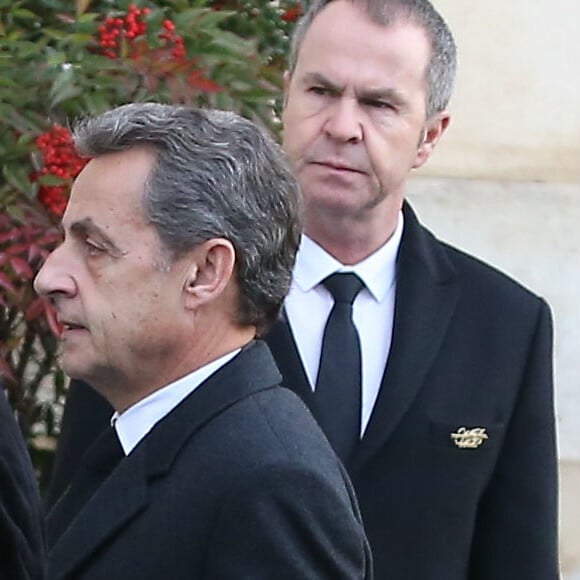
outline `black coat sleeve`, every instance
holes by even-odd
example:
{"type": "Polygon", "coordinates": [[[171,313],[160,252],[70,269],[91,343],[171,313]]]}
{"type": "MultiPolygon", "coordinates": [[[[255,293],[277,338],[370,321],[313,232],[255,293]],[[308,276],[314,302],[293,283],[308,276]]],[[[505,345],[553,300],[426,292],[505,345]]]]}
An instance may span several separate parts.
{"type": "Polygon", "coordinates": [[[45,554],[44,533],[39,492],[26,446],[3,391],[0,386],[0,578],[12,580],[39,580],[45,577],[45,554]]]}
{"type": "Polygon", "coordinates": [[[473,580],[499,580],[506,577],[506,570],[517,571],[517,577],[529,580],[555,580],[559,579],[558,560],[558,489],[552,358],[552,322],[548,306],[542,300],[528,354],[527,365],[502,449],[496,467],[480,505],[473,544],[469,578],[473,580]]]}

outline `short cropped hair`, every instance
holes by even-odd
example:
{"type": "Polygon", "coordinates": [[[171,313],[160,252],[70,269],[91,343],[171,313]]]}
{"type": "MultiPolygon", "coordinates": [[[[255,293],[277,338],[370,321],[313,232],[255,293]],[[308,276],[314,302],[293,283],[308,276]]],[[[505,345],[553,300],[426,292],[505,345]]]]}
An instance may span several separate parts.
{"type": "MultiPolygon", "coordinates": [[[[424,29],[431,44],[431,57],[426,70],[427,92],[426,108],[428,117],[443,110],[448,106],[453,90],[457,65],[457,51],[455,42],[451,32],[444,19],[428,0],[351,0],[352,3],[362,8],[367,14],[372,22],[386,27],[405,20],[415,23],[424,29]]],[[[291,48],[288,64],[288,70],[292,75],[298,61],[300,48],[307,32],[316,16],[334,0],[314,0],[296,25],[292,39],[291,48]]]]}

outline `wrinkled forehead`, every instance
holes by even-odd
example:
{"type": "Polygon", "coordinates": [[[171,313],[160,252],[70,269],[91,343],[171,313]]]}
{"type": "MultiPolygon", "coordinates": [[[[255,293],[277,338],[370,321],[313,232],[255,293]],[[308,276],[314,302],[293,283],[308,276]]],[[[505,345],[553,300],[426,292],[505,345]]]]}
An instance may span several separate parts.
{"type": "Polygon", "coordinates": [[[149,158],[145,155],[136,155],[132,153],[124,152],[96,157],[90,160],[74,181],[71,191],[71,195],[62,219],[62,228],[66,234],[74,227],[76,234],[100,233],[118,241],[127,233],[141,231],[149,227],[145,216],[144,205],[145,185],[151,167],[149,158]]]}

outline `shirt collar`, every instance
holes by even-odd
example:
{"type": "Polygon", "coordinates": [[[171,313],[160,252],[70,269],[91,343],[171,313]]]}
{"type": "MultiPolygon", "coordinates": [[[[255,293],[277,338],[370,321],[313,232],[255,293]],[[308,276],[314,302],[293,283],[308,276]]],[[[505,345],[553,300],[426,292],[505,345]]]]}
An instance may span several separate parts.
{"type": "Polygon", "coordinates": [[[375,300],[379,302],[383,300],[396,278],[396,259],[403,232],[403,213],[399,212],[396,229],[387,242],[372,254],[360,262],[354,265],[344,265],[306,235],[302,235],[292,279],[303,292],[308,292],[318,285],[327,277],[336,272],[354,272],[359,276],[375,300]]]}
{"type": "Polygon", "coordinates": [[[120,414],[115,412],[111,419],[111,424],[115,428],[125,454],[128,455],[147,433],[152,429],[154,425],[168,414],[184,399],[212,374],[234,357],[242,349],[237,349],[156,391],[136,403],[120,414]]]}

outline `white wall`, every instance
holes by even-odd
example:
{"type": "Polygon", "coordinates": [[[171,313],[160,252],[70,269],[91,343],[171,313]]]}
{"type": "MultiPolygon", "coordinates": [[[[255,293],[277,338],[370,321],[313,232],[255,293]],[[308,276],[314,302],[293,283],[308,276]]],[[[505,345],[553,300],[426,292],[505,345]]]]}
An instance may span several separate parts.
{"type": "Polygon", "coordinates": [[[561,563],[565,580],[580,579],[580,3],[576,0],[432,0],[451,26],[459,48],[459,76],[451,109],[454,119],[433,158],[412,183],[408,195],[422,219],[437,235],[487,260],[545,297],[552,306],[555,322],[555,369],[560,457],[561,499],[561,563]]]}
{"type": "Polygon", "coordinates": [[[531,181],[580,182],[580,3],[575,0],[488,0],[484,2],[469,0],[433,0],[452,28],[459,48],[458,80],[452,106],[454,121],[438,153],[427,168],[430,175],[491,179],[513,179],[531,181]]]}

